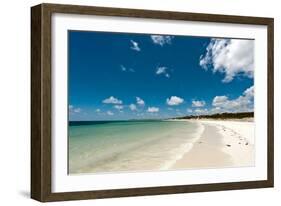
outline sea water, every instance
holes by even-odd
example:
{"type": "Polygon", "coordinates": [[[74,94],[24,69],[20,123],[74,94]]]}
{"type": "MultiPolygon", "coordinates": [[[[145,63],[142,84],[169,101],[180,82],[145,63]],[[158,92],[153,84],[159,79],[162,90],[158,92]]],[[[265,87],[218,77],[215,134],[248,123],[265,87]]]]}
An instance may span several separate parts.
{"type": "Polygon", "coordinates": [[[69,163],[69,174],[93,173],[120,172],[125,171],[130,172],[159,170],[166,170],[171,168],[175,162],[191,149],[193,144],[199,137],[203,129],[200,123],[184,121],[94,121],[90,122],[69,122],[69,129],[68,153],[69,163]]]}

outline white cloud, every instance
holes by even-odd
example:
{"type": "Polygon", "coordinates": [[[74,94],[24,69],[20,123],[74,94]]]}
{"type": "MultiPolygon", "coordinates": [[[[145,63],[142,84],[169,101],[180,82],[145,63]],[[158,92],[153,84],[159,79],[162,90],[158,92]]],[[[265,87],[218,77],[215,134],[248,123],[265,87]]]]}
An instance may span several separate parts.
{"type": "Polygon", "coordinates": [[[144,100],[139,97],[136,97],[137,104],[141,106],[144,106],[145,104],[144,100]]]}
{"type": "Polygon", "coordinates": [[[154,113],[159,112],[159,108],[155,107],[148,107],[147,112],[154,113]]]}
{"type": "Polygon", "coordinates": [[[254,86],[252,86],[248,88],[243,92],[243,96],[244,95],[250,98],[253,97],[254,97],[254,86]]]}
{"type": "Polygon", "coordinates": [[[81,108],[75,108],[73,111],[73,112],[78,113],[82,112],[81,111],[81,108]]]}
{"type": "Polygon", "coordinates": [[[127,68],[122,65],[120,66],[122,71],[127,71],[127,68]]]}
{"type": "Polygon", "coordinates": [[[193,100],[192,103],[192,107],[204,107],[206,103],[204,102],[206,101],[199,101],[193,100]]]}
{"type": "Polygon", "coordinates": [[[114,105],[114,108],[118,110],[121,110],[125,107],[122,105],[114,105]]]}
{"type": "Polygon", "coordinates": [[[122,101],[112,96],[110,96],[110,97],[104,100],[103,99],[103,103],[110,104],[122,104],[122,101]]]}
{"type": "Polygon", "coordinates": [[[235,99],[231,100],[226,96],[216,96],[213,100],[212,104],[215,108],[211,111],[218,112],[242,112],[251,111],[253,110],[254,98],[254,86],[251,86],[251,87],[245,90],[242,95],[235,99]]]}
{"type": "Polygon", "coordinates": [[[199,65],[206,70],[210,67],[213,69],[213,72],[218,72],[226,74],[222,82],[229,82],[233,80],[235,76],[240,74],[248,77],[253,79],[254,69],[254,40],[224,39],[219,39],[213,38],[207,47],[205,56],[201,54],[199,65]]]}
{"type": "Polygon", "coordinates": [[[141,50],[138,43],[136,41],[130,40],[131,44],[132,44],[130,48],[133,50],[137,51],[141,51],[141,50]]]}
{"type": "Polygon", "coordinates": [[[107,111],[107,115],[111,115],[110,116],[114,115],[114,113],[110,111],[107,111]]]}
{"type": "Polygon", "coordinates": [[[175,106],[180,104],[184,102],[184,99],[181,98],[176,96],[172,96],[169,98],[167,98],[166,103],[171,106],[175,106]]]}
{"type": "Polygon", "coordinates": [[[136,105],[134,104],[130,104],[129,107],[131,111],[136,111],[137,109],[136,105]]]}
{"type": "Polygon", "coordinates": [[[78,107],[74,107],[73,105],[69,105],[69,112],[72,113],[79,113],[83,110],[82,109],[78,107]]]}
{"type": "Polygon", "coordinates": [[[218,107],[215,107],[211,109],[210,112],[213,113],[221,113],[223,111],[222,108],[218,107]]]}
{"type": "Polygon", "coordinates": [[[170,77],[170,74],[168,72],[168,68],[163,66],[161,67],[157,67],[156,69],[156,73],[155,71],[156,75],[163,75],[168,78],[170,77]]]}
{"type": "Polygon", "coordinates": [[[126,68],[125,66],[121,65],[120,64],[121,70],[121,71],[126,72],[135,72],[135,70],[131,68],[126,68]]]}
{"type": "Polygon", "coordinates": [[[200,114],[207,114],[208,112],[209,111],[205,108],[206,109],[200,109],[198,108],[194,110],[195,113],[200,114]]]}
{"type": "Polygon", "coordinates": [[[187,111],[188,113],[192,113],[193,111],[193,110],[188,108],[187,111]]]}
{"type": "Polygon", "coordinates": [[[222,106],[223,105],[228,101],[229,101],[227,96],[216,96],[213,100],[213,101],[212,105],[217,107],[218,106],[222,106]]]}
{"type": "Polygon", "coordinates": [[[165,35],[151,35],[151,40],[152,38],[153,43],[158,45],[163,46],[166,44],[171,44],[171,41],[173,37],[165,35]]]}

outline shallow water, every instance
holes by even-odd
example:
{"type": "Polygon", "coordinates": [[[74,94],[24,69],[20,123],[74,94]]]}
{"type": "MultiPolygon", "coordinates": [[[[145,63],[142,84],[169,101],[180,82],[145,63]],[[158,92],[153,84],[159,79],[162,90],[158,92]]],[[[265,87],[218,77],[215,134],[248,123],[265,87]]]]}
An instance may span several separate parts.
{"type": "Polygon", "coordinates": [[[194,122],[168,121],[101,121],[99,122],[71,122],[69,128],[69,173],[72,174],[86,173],[126,171],[133,172],[137,171],[160,170],[164,170],[168,169],[192,147],[192,143],[198,138],[200,131],[200,125],[194,122]]]}

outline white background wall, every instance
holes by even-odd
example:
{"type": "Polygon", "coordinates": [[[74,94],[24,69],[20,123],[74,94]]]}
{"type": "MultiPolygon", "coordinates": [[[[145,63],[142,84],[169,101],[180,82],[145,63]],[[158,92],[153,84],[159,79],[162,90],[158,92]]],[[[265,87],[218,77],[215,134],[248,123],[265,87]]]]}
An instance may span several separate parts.
{"type": "MultiPolygon", "coordinates": [[[[41,1],[33,0],[25,1],[7,0],[1,2],[0,13],[1,17],[0,38],[0,112],[0,136],[1,140],[0,145],[0,205],[40,205],[36,201],[29,199],[30,169],[30,7],[37,4],[41,3],[41,1]]],[[[281,55],[280,39],[281,35],[281,15],[279,1],[273,0],[186,0],[109,0],[105,1],[99,0],[82,0],[78,1],[72,0],[59,0],[55,1],[44,1],[47,3],[61,3],[118,7],[194,12],[239,15],[275,17],[275,117],[275,189],[267,189],[245,190],[186,194],[145,197],[120,198],[101,200],[74,201],[68,202],[47,203],[47,205],[105,205],[165,205],[215,205],[217,206],[224,205],[233,206],[250,204],[271,205],[280,205],[281,197],[281,168],[280,164],[281,156],[281,146],[280,113],[280,91],[281,81],[280,77],[281,55]]]]}

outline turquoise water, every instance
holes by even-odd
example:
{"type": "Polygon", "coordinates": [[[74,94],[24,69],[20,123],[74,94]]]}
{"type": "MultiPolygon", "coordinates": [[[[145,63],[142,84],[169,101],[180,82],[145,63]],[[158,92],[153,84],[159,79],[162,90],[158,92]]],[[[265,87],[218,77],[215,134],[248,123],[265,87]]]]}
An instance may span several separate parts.
{"type": "Polygon", "coordinates": [[[181,158],[183,154],[189,150],[197,137],[200,127],[197,123],[178,121],[117,121],[113,122],[88,122],[87,124],[80,122],[72,122],[69,127],[69,174],[124,171],[131,171],[164,170],[168,169],[174,164],[176,160],[181,158]]]}

